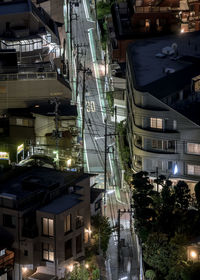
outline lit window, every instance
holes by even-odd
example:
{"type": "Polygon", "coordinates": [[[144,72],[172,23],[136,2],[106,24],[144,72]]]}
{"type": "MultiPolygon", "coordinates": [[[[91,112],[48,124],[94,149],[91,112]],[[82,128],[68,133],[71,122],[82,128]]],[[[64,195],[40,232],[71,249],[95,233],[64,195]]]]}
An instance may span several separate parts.
{"type": "Polygon", "coordinates": [[[190,175],[195,175],[200,176],[200,165],[194,165],[188,164],[187,167],[187,174],[190,175]]]}
{"type": "Polygon", "coordinates": [[[70,214],[65,217],[64,226],[64,232],[66,233],[71,231],[72,230],[71,225],[71,214],[70,214]]]}
{"type": "Polygon", "coordinates": [[[5,255],[6,253],[6,249],[2,249],[1,251],[0,249],[0,257],[5,255]]]}
{"type": "Polygon", "coordinates": [[[44,243],[42,245],[42,254],[43,260],[52,261],[53,263],[54,259],[54,253],[53,246],[52,244],[44,243]]]}
{"type": "Polygon", "coordinates": [[[23,119],[18,119],[17,117],[16,121],[16,125],[20,125],[19,126],[23,125],[23,119]]]}
{"type": "Polygon", "coordinates": [[[192,143],[187,143],[187,153],[196,154],[200,154],[200,144],[192,143]]]}
{"type": "Polygon", "coordinates": [[[162,129],[163,127],[163,120],[159,118],[150,118],[150,124],[151,128],[153,128],[162,129]]]}
{"type": "Polygon", "coordinates": [[[54,235],[54,230],[53,226],[54,228],[54,223],[53,219],[43,218],[42,219],[42,227],[43,235],[52,236],[54,235]]]}

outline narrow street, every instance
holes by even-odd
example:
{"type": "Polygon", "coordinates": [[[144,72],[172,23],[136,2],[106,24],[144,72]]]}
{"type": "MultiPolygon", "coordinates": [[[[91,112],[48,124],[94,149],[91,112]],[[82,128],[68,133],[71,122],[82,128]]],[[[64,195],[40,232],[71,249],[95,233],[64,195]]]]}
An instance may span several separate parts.
{"type": "MultiPolygon", "coordinates": [[[[120,178],[119,174],[121,171],[114,164],[114,157],[116,157],[115,144],[115,126],[110,120],[110,113],[106,102],[105,93],[105,73],[104,56],[101,48],[101,44],[98,35],[96,22],[92,20],[89,14],[88,4],[86,0],[82,0],[78,7],[72,6],[72,16],[73,14],[72,26],[73,54],[71,63],[73,70],[71,77],[75,93],[76,91],[76,70],[77,48],[80,52],[78,55],[79,59],[78,63],[81,67],[85,64],[85,68],[91,70],[90,75],[86,71],[85,82],[85,116],[84,151],[85,172],[98,174],[96,182],[100,188],[104,188],[105,147],[105,133],[107,136],[107,147],[111,148],[106,150],[107,154],[107,191],[108,189],[104,214],[110,218],[111,225],[116,229],[112,234],[110,239],[106,262],[107,279],[112,280],[135,280],[139,279],[139,264],[138,249],[135,240],[135,234],[130,229],[130,214],[126,213],[121,216],[120,225],[121,230],[120,232],[122,245],[120,249],[120,261],[118,258],[118,240],[117,231],[118,209],[130,209],[130,200],[128,194],[124,189],[120,191],[120,180],[115,178],[120,178]],[[107,126],[105,131],[106,122],[107,126]]],[[[82,95],[84,84],[84,78],[83,71],[80,70],[78,77],[78,96],[77,100],[79,109],[79,121],[82,121],[82,95]]],[[[68,44],[70,50],[70,36],[67,32],[68,44]]]]}

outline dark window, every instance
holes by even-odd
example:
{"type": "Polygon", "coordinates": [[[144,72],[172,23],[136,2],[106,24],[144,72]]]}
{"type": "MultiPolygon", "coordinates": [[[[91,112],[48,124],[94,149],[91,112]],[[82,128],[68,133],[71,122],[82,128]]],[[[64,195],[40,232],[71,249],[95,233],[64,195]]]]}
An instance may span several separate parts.
{"type": "Polygon", "coordinates": [[[98,200],[95,204],[95,211],[101,208],[101,200],[98,200]]]}
{"type": "Polygon", "coordinates": [[[82,235],[81,234],[77,236],[76,239],[76,252],[77,254],[81,252],[82,252],[82,235]]]}
{"type": "Polygon", "coordinates": [[[14,228],[16,227],[16,217],[10,215],[4,214],[3,215],[3,225],[7,227],[14,228]]]}
{"type": "Polygon", "coordinates": [[[175,149],[175,141],[174,140],[170,140],[169,142],[168,140],[168,149],[175,149]]]}
{"type": "Polygon", "coordinates": [[[28,256],[28,250],[24,250],[24,256],[28,256]]]}
{"type": "Polygon", "coordinates": [[[83,226],[84,224],[83,216],[78,215],[76,218],[76,229],[77,229],[83,226]]]}
{"type": "Polygon", "coordinates": [[[173,163],[171,162],[173,161],[168,161],[168,170],[172,170],[173,163]]]}
{"type": "Polygon", "coordinates": [[[72,257],[72,239],[71,239],[65,242],[65,260],[66,260],[72,257]]]}

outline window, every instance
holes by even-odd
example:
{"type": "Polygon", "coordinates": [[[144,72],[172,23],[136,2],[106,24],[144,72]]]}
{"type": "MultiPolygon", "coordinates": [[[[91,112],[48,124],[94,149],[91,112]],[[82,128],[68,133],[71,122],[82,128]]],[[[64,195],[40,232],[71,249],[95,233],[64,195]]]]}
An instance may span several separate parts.
{"type": "Polygon", "coordinates": [[[77,215],[76,220],[76,229],[77,229],[83,226],[84,223],[83,216],[79,215],[77,215]]]}
{"type": "Polygon", "coordinates": [[[42,254],[43,260],[52,261],[53,263],[54,259],[54,253],[53,246],[52,244],[44,243],[42,245],[42,254]]]}
{"type": "Polygon", "coordinates": [[[0,257],[5,255],[6,253],[6,249],[2,249],[1,251],[0,249],[0,257]]]}
{"type": "Polygon", "coordinates": [[[200,165],[195,165],[187,164],[187,174],[190,175],[195,175],[200,176],[200,165]]]}
{"type": "Polygon", "coordinates": [[[168,170],[172,170],[173,164],[173,162],[172,161],[168,161],[168,170]]]}
{"type": "Polygon", "coordinates": [[[76,239],[76,252],[77,254],[81,252],[82,252],[82,235],[81,234],[77,236],[76,239]]]}
{"type": "Polygon", "coordinates": [[[16,125],[22,126],[23,124],[23,119],[18,119],[17,117],[16,121],[16,125]]]}
{"type": "Polygon", "coordinates": [[[72,253],[72,239],[71,239],[65,242],[65,260],[66,260],[72,257],[73,256],[72,253]]]}
{"type": "Polygon", "coordinates": [[[157,149],[166,151],[168,150],[175,151],[175,140],[161,140],[153,139],[152,142],[152,147],[153,149],[157,149]]]}
{"type": "Polygon", "coordinates": [[[152,141],[152,148],[158,149],[162,149],[162,140],[158,140],[154,139],[152,141]]]}
{"type": "Polygon", "coordinates": [[[24,250],[24,256],[28,256],[28,250],[24,250]]]}
{"type": "Polygon", "coordinates": [[[200,155],[200,144],[194,143],[187,143],[187,153],[196,154],[200,155]]]}
{"type": "Polygon", "coordinates": [[[64,232],[67,233],[71,231],[72,230],[71,223],[71,214],[70,214],[65,217],[64,226],[64,232]]]}
{"type": "Polygon", "coordinates": [[[3,215],[3,225],[7,227],[14,228],[16,227],[16,217],[10,215],[4,214],[3,215]]]}
{"type": "Polygon", "coordinates": [[[103,200],[98,200],[95,204],[95,211],[101,208],[101,201],[103,200]]]}
{"type": "Polygon", "coordinates": [[[42,231],[43,235],[50,236],[54,236],[54,223],[53,219],[43,218],[42,219],[42,231]]]}
{"type": "Polygon", "coordinates": [[[159,129],[163,129],[163,120],[159,118],[150,118],[150,127],[153,128],[159,129]]]}

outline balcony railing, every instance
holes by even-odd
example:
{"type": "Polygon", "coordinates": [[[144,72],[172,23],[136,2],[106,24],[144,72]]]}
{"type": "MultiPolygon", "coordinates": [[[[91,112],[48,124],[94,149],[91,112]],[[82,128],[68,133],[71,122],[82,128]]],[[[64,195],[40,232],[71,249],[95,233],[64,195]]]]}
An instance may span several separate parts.
{"type": "Polygon", "coordinates": [[[57,72],[26,72],[28,73],[4,74],[0,74],[0,81],[6,81],[23,80],[32,80],[39,79],[37,80],[48,79],[57,79],[57,72]]]}
{"type": "Polygon", "coordinates": [[[4,256],[0,257],[0,275],[4,274],[4,273],[9,271],[9,270],[13,269],[14,265],[14,252],[12,251],[6,250],[6,254],[4,256]]]}

